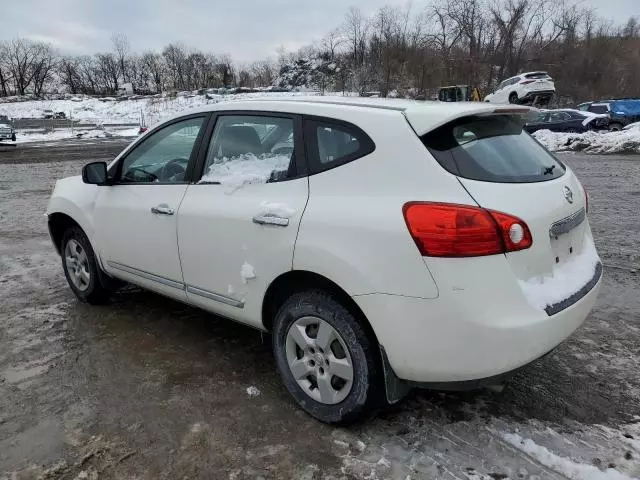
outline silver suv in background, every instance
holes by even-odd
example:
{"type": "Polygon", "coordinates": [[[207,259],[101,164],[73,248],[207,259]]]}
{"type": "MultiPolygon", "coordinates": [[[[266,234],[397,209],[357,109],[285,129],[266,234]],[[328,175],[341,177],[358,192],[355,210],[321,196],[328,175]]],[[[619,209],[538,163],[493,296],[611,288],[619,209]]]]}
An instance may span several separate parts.
{"type": "Polygon", "coordinates": [[[14,127],[12,121],[6,116],[0,114],[0,141],[16,141],[16,136],[14,127]]]}

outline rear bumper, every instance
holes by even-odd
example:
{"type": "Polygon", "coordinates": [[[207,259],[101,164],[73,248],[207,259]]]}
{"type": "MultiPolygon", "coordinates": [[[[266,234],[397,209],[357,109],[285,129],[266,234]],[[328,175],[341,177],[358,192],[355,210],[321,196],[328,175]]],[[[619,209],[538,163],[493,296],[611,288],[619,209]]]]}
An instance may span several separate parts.
{"type": "Polygon", "coordinates": [[[369,320],[388,357],[389,365],[397,377],[414,385],[443,387],[443,384],[466,382],[471,385],[490,383],[536,360],[556,347],[581,325],[594,305],[601,283],[601,273],[594,281],[571,305],[552,315],[529,304],[516,282],[509,281],[506,262],[492,261],[490,256],[473,259],[470,266],[462,266],[462,262],[448,262],[442,267],[464,275],[447,290],[441,288],[438,299],[424,299],[378,294],[353,297],[369,320]]]}

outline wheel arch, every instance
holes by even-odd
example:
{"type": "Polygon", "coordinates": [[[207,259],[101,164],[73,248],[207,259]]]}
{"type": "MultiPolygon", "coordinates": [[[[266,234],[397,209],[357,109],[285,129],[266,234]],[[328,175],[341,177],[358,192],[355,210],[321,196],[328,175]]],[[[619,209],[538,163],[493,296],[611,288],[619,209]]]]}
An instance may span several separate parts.
{"type": "Polygon", "coordinates": [[[73,218],[67,214],[62,212],[53,212],[48,215],[48,225],[50,236],[58,254],[61,254],[61,247],[62,239],[66,230],[73,227],[77,227],[85,231],[79,223],[73,218]]]}
{"type": "Polygon", "coordinates": [[[273,321],[278,310],[289,296],[300,291],[318,289],[325,291],[333,295],[361,324],[371,339],[378,345],[380,344],[371,324],[362,310],[348,293],[334,281],[320,274],[305,270],[290,270],[275,278],[265,292],[262,305],[262,324],[267,331],[272,331],[273,321]]]}

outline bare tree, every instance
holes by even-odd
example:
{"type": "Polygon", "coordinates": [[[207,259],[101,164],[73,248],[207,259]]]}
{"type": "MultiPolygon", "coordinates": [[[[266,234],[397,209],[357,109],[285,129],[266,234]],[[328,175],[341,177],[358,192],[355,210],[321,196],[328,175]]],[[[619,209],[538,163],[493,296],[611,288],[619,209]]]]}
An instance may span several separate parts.
{"type": "Polygon", "coordinates": [[[129,42],[127,36],[121,33],[114,33],[111,38],[112,43],[113,47],[117,60],[119,68],[119,73],[124,83],[129,82],[126,65],[128,54],[129,56],[130,48],[129,42]]]}

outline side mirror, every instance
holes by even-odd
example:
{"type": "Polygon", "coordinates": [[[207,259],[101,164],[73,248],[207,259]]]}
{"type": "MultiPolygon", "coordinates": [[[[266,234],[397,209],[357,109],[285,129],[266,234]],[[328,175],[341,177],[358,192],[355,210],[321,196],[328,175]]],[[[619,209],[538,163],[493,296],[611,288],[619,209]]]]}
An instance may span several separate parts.
{"type": "Polygon", "coordinates": [[[82,178],[83,182],[87,184],[104,185],[108,185],[107,168],[107,164],[104,162],[93,162],[84,166],[82,170],[82,178]]]}

